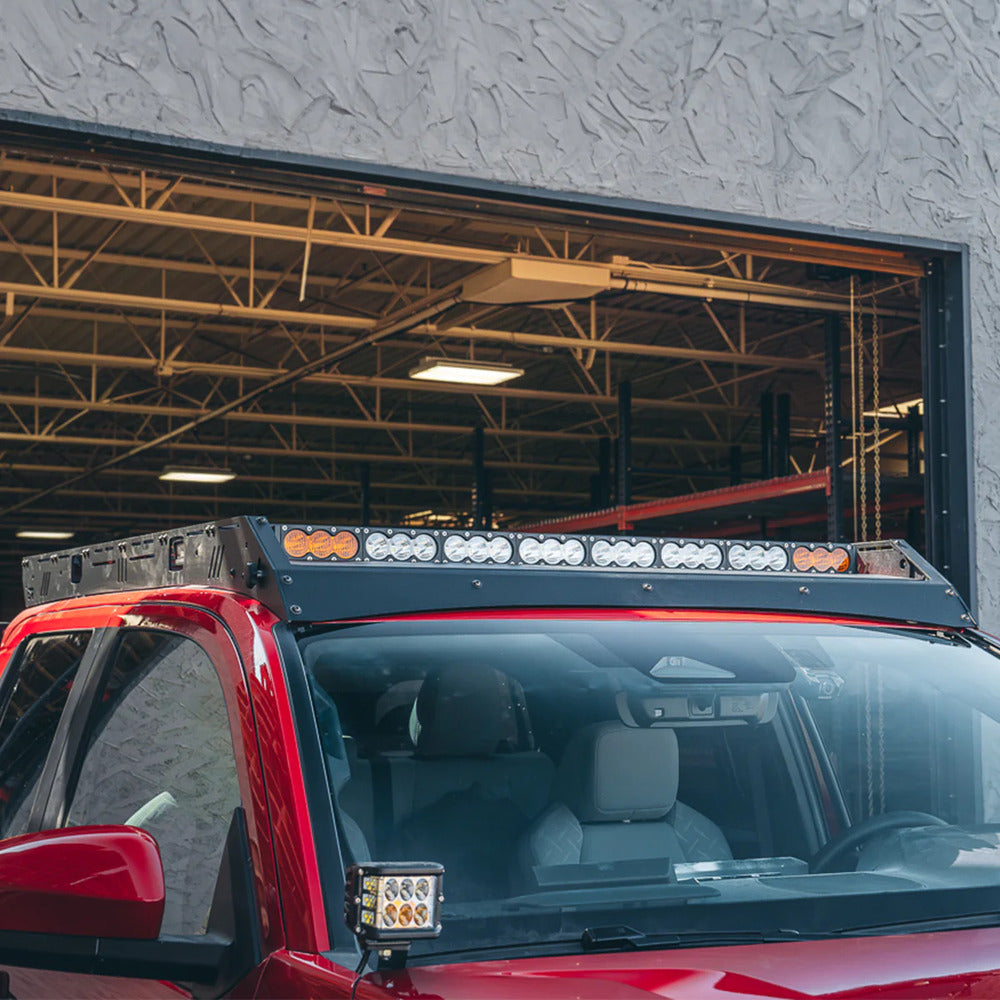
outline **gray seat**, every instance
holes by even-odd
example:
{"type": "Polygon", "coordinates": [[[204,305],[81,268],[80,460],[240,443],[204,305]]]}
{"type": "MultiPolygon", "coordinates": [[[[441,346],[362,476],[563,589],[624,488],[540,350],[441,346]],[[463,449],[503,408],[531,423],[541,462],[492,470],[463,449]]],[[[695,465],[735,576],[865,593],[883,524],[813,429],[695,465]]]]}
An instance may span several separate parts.
{"type": "Polygon", "coordinates": [[[416,701],[416,746],[412,757],[392,759],[390,767],[397,848],[400,856],[441,861],[448,872],[449,898],[456,899],[506,895],[514,847],[530,821],[538,815],[547,803],[555,768],[549,758],[535,750],[520,687],[504,673],[479,664],[440,668],[427,676],[416,701]]]}
{"type": "Polygon", "coordinates": [[[523,837],[518,851],[522,880],[531,885],[533,867],[660,858],[669,858],[673,863],[731,859],[731,850],[721,830],[710,819],[677,801],[679,756],[675,732],[667,728],[632,729],[616,721],[595,724],[578,731],[567,746],[556,776],[555,803],[544,812],[523,837]]]}

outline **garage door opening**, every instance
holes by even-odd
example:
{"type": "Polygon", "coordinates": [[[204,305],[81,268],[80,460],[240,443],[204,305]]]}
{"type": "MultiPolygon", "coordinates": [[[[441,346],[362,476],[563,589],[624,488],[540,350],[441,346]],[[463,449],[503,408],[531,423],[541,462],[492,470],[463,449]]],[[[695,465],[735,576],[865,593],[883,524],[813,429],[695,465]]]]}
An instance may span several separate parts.
{"type": "Polygon", "coordinates": [[[121,142],[99,150],[34,133],[7,137],[0,188],[0,497],[6,611],[17,608],[19,557],[60,543],[19,537],[19,531],[74,532],[72,545],[247,511],[310,522],[427,525],[561,526],[561,530],[768,538],[908,538],[970,595],[964,257],[959,247],[783,229],[766,223],[422,178],[305,167],[281,169],[251,160],[147,149],[121,142]],[[218,481],[184,481],[199,470],[218,481]]]}

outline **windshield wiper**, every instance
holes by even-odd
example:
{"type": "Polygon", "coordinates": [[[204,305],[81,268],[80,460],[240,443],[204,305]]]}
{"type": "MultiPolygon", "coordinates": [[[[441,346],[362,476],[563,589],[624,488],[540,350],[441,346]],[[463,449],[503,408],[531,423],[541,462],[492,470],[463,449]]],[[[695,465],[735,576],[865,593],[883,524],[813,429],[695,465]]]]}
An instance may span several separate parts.
{"type": "Polygon", "coordinates": [[[731,945],[826,939],[844,936],[841,931],[815,932],[779,928],[765,929],[686,930],[662,934],[647,934],[626,925],[609,925],[586,928],[580,940],[584,951],[619,951],[731,945]]]}
{"type": "Polygon", "coordinates": [[[1000,925],[1000,912],[989,912],[948,917],[924,918],[880,924],[845,927],[824,931],[814,931],[783,928],[759,929],[682,930],[663,934],[648,934],[626,925],[613,925],[590,927],[583,932],[580,941],[584,951],[623,951],[801,941],[967,929],[1000,925]]]}
{"type": "Polygon", "coordinates": [[[843,936],[869,936],[890,935],[896,933],[912,933],[955,930],[1000,926],[1000,912],[986,912],[975,914],[963,914],[949,917],[943,916],[891,922],[881,924],[861,925],[843,929],[838,933],[843,936]]]}

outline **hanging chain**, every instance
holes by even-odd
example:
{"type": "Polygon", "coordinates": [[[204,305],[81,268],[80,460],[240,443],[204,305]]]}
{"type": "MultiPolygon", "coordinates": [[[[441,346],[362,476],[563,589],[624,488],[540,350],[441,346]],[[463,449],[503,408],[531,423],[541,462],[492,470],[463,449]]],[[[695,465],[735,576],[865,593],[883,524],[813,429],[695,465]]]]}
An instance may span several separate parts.
{"type": "Polygon", "coordinates": [[[874,435],[873,467],[874,487],[874,538],[880,541],[882,537],[881,472],[880,403],[880,326],[877,305],[876,291],[873,284],[872,297],[872,386],[874,417],[873,427],[874,435]]]}
{"type": "Polygon", "coordinates": [[[853,524],[855,541],[858,537],[858,466],[857,443],[857,364],[855,303],[856,277],[852,274],[850,280],[850,360],[851,382],[851,428],[852,474],[853,524]]]}
{"type": "Polygon", "coordinates": [[[858,331],[857,340],[857,372],[858,388],[857,397],[859,442],[858,455],[858,463],[860,534],[862,542],[868,540],[867,509],[866,454],[867,434],[865,428],[864,405],[865,400],[864,379],[865,356],[864,351],[864,330],[860,308],[857,312],[858,331]]]}

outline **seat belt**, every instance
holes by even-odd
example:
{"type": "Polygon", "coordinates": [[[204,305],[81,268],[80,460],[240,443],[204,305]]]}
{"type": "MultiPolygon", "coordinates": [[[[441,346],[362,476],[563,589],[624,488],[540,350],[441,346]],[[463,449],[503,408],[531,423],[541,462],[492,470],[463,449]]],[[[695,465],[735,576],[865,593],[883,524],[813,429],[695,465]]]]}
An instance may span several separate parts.
{"type": "Polygon", "coordinates": [[[760,745],[753,744],[748,755],[749,764],[754,816],[759,836],[760,849],[762,857],[774,857],[774,845],[772,828],[766,800],[760,745]]]}
{"type": "Polygon", "coordinates": [[[370,758],[372,778],[373,811],[372,813],[376,843],[374,847],[373,855],[391,856],[392,846],[391,842],[394,831],[394,807],[391,762],[385,755],[377,755],[370,758]]]}

